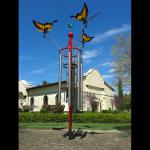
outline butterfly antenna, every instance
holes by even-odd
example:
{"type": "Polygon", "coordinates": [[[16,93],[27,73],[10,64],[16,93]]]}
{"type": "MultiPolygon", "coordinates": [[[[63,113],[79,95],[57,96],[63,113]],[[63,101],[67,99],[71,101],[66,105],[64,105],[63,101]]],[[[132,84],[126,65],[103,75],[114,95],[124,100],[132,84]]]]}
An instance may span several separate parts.
{"type": "Polygon", "coordinates": [[[82,48],[84,48],[84,44],[82,42],[82,48]]]}
{"type": "Polygon", "coordinates": [[[56,22],[58,22],[58,20],[54,20],[52,23],[52,24],[56,22]]]}
{"type": "Polygon", "coordinates": [[[101,11],[95,14],[89,18],[88,17],[88,21],[92,20],[94,18],[103,12],[101,11]]]}
{"type": "Polygon", "coordinates": [[[85,23],[85,28],[87,28],[87,23],[85,23]]]}
{"type": "Polygon", "coordinates": [[[70,18],[73,18],[77,16],[72,16],[71,14],[70,18]]]}
{"type": "Polygon", "coordinates": [[[43,38],[46,38],[46,32],[43,33],[43,38]]]}

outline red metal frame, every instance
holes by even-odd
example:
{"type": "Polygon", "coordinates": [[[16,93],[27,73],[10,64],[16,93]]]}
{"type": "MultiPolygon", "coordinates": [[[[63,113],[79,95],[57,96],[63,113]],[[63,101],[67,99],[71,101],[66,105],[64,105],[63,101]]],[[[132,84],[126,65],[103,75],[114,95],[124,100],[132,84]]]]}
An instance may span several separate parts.
{"type": "MultiPolygon", "coordinates": [[[[72,112],[71,99],[70,101],[69,109],[68,116],[68,126],[69,132],[72,132],[72,112]]],[[[71,64],[72,66],[72,45],[73,33],[71,32],[70,31],[68,35],[69,39],[69,42],[68,46],[70,53],[71,57],[70,58],[71,65],[70,66],[70,72],[72,67],[71,64]]]]}
{"type": "MultiPolygon", "coordinates": [[[[80,56],[82,54],[82,50],[77,47],[73,47],[73,33],[71,32],[68,33],[69,41],[67,47],[63,48],[59,50],[59,53],[62,53],[63,56],[63,49],[64,50],[68,50],[68,48],[71,56],[69,61],[71,62],[70,65],[71,69],[70,67],[70,71],[72,71],[71,68],[72,70],[72,59],[73,55],[72,57],[72,51],[73,49],[76,50],[80,51],[80,56]]],[[[68,101],[70,101],[68,115],[68,128],[70,134],[72,131],[72,112],[71,99],[68,101]]],[[[64,57],[68,57],[69,56],[65,56],[64,54],[64,57]]],[[[71,72],[70,73],[71,76],[71,72]]]]}

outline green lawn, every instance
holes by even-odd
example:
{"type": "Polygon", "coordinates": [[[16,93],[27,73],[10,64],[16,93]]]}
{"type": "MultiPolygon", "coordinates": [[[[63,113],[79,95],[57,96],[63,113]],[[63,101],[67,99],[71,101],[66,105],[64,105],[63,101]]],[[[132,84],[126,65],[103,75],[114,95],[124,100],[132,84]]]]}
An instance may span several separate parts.
{"type": "MultiPolygon", "coordinates": [[[[107,130],[118,129],[116,130],[131,132],[131,124],[119,124],[103,123],[73,123],[72,126],[75,129],[88,129],[92,130],[90,129],[99,130],[107,130]]],[[[67,130],[68,126],[68,123],[19,123],[19,128],[23,128],[38,129],[59,129],[66,128],[67,130]]]]}

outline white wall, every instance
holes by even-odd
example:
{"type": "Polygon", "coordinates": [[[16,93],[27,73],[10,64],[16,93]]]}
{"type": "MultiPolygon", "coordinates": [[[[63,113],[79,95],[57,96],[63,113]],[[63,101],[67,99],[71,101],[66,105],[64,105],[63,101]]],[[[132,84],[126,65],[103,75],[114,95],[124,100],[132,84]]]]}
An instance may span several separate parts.
{"type": "MultiPolygon", "coordinates": [[[[43,99],[46,94],[48,98],[48,105],[55,105],[56,103],[55,97],[56,97],[57,92],[58,88],[57,85],[51,85],[53,86],[48,86],[37,88],[30,90],[29,91],[29,98],[28,105],[30,105],[30,100],[32,96],[34,99],[34,107],[33,111],[40,111],[40,110],[42,107],[43,103],[43,99]]],[[[61,94],[61,104],[64,105],[65,105],[65,111],[67,111],[66,96],[66,92],[62,91],[61,94]]]]}

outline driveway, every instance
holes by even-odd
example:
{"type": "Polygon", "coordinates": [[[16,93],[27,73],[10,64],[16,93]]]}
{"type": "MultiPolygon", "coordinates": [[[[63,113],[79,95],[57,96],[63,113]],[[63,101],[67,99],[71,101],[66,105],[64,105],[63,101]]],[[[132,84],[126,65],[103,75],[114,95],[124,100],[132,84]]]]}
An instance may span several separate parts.
{"type": "MultiPolygon", "coordinates": [[[[19,150],[131,150],[131,135],[125,132],[121,132],[113,130],[114,131],[107,131],[101,130],[103,131],[98,130],[92,131],[82,131],[82,133],[86,133],[85,137],[81,138],[82,137],[77,135],[71,140],[69,140],[68,137],[63,137],[64,134],[68,131],[64,129],[60,130],[48,130],[30,129],[19,129],[19,150]]],[[[77,131],[74,132],[77,133],[77,131]]]]}

